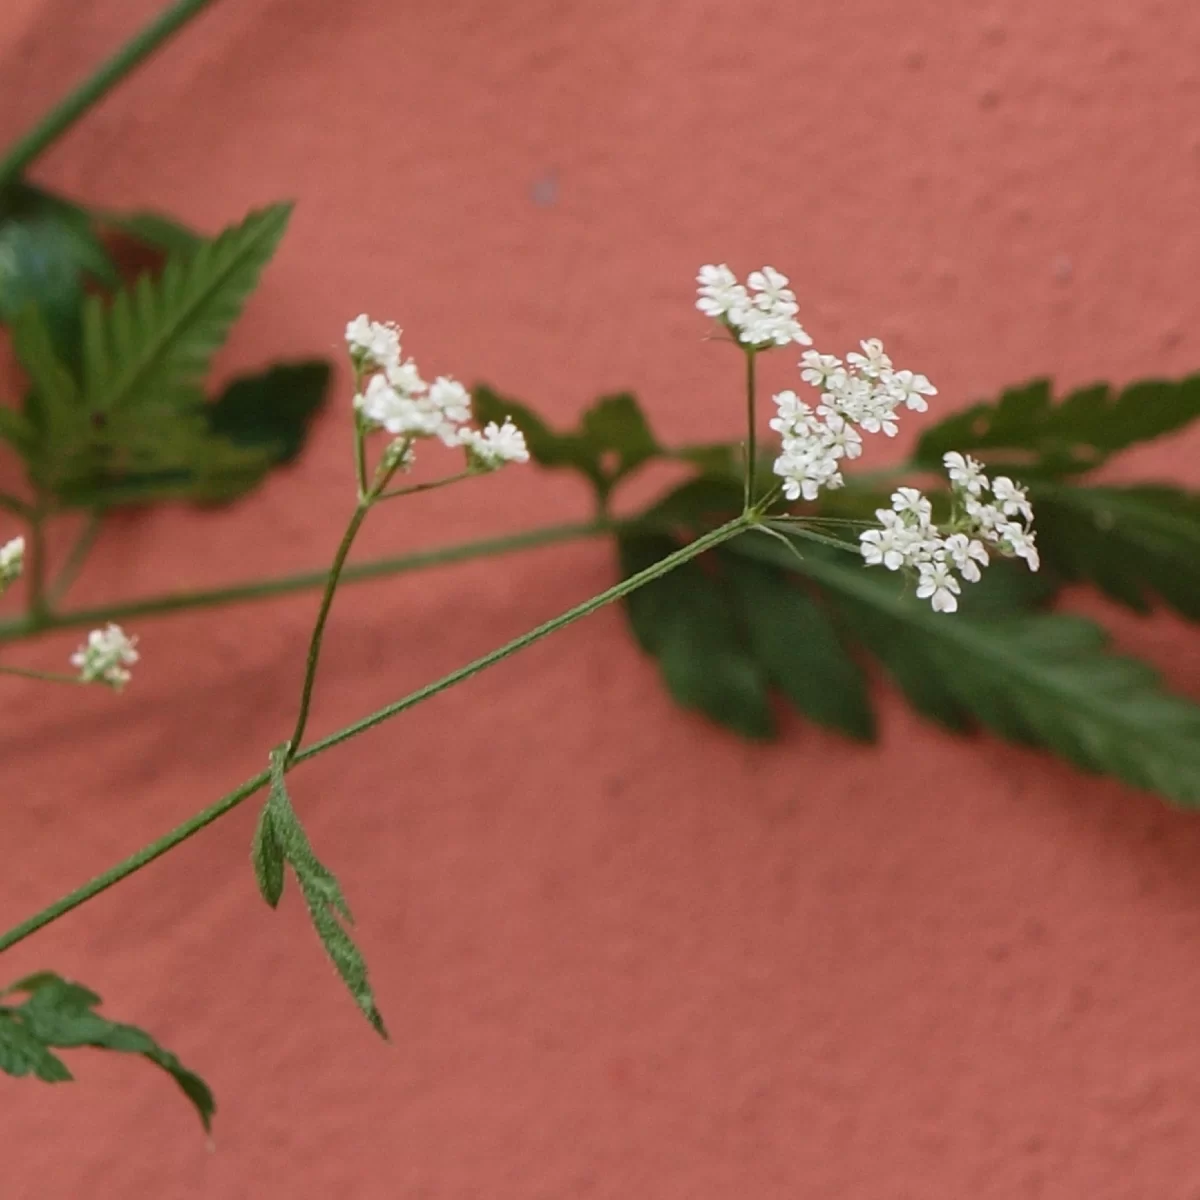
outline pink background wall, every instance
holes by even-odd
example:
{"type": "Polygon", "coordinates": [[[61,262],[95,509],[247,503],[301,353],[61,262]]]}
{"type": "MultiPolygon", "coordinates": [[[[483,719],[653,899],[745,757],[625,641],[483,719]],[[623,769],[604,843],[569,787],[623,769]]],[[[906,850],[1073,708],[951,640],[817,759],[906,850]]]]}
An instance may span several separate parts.
{"type": "MultiPolygon", "coordinates": [[[[169,1083],[137,1063],[76,1054],[79,1084],[54,1088],[0,1078],[6,1144],[0,1193],[7,1197],[188,1198],[881,1198],[1200,1198],[1200,821],[1038,755],[936,733],[881,688],[883,744],[867,751],[788,718],[781,745],[753,748],[672,707],[611,610],[297,773],[295,795],[317,845],[346,883],[394,1043],[378,1043],[330,975],[293,890],[274,916],[258,900],[247,858],[253,805],[4,958],[4,978],[46,965],[94,984],[117,1015],[146,1024],[214,1084],[221,1105],[213,1154],[169,1083]]],[[[329,0],[231,0],[216,7],[39,164],[37,179],[105,206],[160,206],[211,230],[276,197],[299,199],[291,234],[221,362],[223,374],[286,354],[335,353],[342,322],[362,309],[397,318],[424,369],[494,382],[566,422],[599,391],[632,386],[670,439],[737,436],[737,364],[701,337],[690,281],[703,260],[789,269],[818,344],[841,351],[871,332],[939,385],[946,408],[1042,372],[1070,384],[1200,367],[1200,10],[1185,0],[775,3],[644,0],[329,4],[329,0]]],[[[260,768],[291,720],[315,598],[307,595],[258,607],[138,622],[145,662],[127,696],[54,693],[10,679],[0,690],[4,926],[104,867],[260,768]]],[[[314,725],[328,731],[541,621],[612,581],[608,550],[585,543],[350,589],[338,600],[314,725]]],[[[345,411],[329,411],[302,462],[229,515],[176,510],[113,521],[78,595],[91,601],[326,562],[351,507],[345,411]]],[[[155,10],[156,0],[8,0],[0,9],[0,136],[12,137],[155,10]]],[[[586,514],[586,495],[571,481],[516,471],[373,519],[362,552],[392,552],[586,514]]],[[[1199,638],[1173,621],[1117,619],[1118,637],[1195,695],[1199,638]]],[[[1199,483],[1196,434],[1130,460],[1123,473],[1199,483]]],[[[9,662],[57,663],[75,644],[70,634],[5,651],[9,662]]],[[[767,367],[768,384],[795,378],[787,354],[767,367]]]]}

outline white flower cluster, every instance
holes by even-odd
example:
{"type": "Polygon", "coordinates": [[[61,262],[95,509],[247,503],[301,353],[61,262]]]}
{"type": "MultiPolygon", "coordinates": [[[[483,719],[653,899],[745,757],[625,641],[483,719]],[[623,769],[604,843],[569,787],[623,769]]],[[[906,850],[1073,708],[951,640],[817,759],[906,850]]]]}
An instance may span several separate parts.
{"type": "Polygon", "coordinates": [[[786,276],[768,265],[750,274],[745,285],[739,282],[728,265],[709,265],[701,266],[697,279],[699,287],[696,307],[706,315],[722,321],[734,332],[743,345],[756,348],[793,343],[811,346],[812,340],[795,318],[799,308],[786,276]]]}
{"type": "Polygon", "coordinates": [[[878,338],[861,341],[862,353],[849,353],[845,362],[832,355],[806,350],[801,361],[801,378],[820,392],[820,403],[814,408],[802,401],[794,391],[784,391],[773,397],[779,413],[769,424],[782,436],[782,452],[774,464],[774,472],[782,478],[786,498],[814,500],[822,487],[837,488],[844,483],[839,461],[858,457],[862,451],[862,433],[883,433],[890,438],[896,434],[899,408],[925,412],[928,406],[925,397],[938,391],[925,376],[906,370],[896,371],[878,338]]]}
{"type": "Polygon", "coordinates": [[[430,384],[422,379],[414,361],[401,358],[400,331],[395,325],[372,321],[365,313],[347,324],[345,337],[353,361],[367,384],[354,398],[354,404],[368,428],[381,428],[404,442],[404,465],[412,465],[411,442],[417,439],[436,437],[449,447],[465,447],[470,464],[478,470],[492,470],[510,462],[527,462],[529,457],[523,434],[507,419],[499,428],[492,422],[482,432],[471,427],[471,395],[463,385],[450,377],[440,375],[430,384]]]}
{"type": "Polygon", "coordinates": [[[131,675],[127,668],[140,660],[135,647],[138,638],[127,636],[120,626],[111,623],[104,628],[91,631],[86,642],[71,658],[71,664],[78,669],[83,682],[102,682],[118,690],[130,681],[131,675]]]}
{"type": "Polygon", "coordinates": [[[16,537],[0,546],[0,594],[21,575],[24,563],[25,541],[23,537],[16,537]]]}
{"type": "Polygon", "coordinates": [[[954,508],[950,525],[942,530],[932,522],[932,503],[915,488],[901,487],[892,496],[892,508],[876,510],[881,527],[860,534],[860,549],[866,563],[895,571],[904,569],[917,572],[917,597],[930,600],[934,612],[955,612],[961,592],[960,581],[977,582],[993,551],[1005,557],[1022,557],[1032,571],[1038,569],[1039,559],[1031,524],[1033,513],[1024,490],[1004,475],[989,481],[979,462],[954,451],[943,456],[953,490],[954,508]]]}

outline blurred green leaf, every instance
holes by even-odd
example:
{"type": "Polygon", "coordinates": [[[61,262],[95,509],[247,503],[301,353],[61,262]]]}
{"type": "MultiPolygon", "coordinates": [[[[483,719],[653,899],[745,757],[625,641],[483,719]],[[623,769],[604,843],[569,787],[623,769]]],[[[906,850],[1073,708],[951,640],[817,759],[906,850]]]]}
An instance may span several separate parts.
{"type": "Polygon", "coordinates": [[[273,465],[291,463],[302,449],[310,422],[325,400],[332,373],[330,365],[320,359],[303,362],[276,364],[262,372],[234,379],[208,411],[210,431],[238,446],[271,449],[273,465]]]}
{"type": "Polygon", "coordinates": [[[366,962],[344,926],[352,923],[351,912],[336,878],[316,857],[290,802],[285,781],[286,745],[271,753],[271,780],[269,796],[254,837],[252,856],[257,881],[263,897],[273,908],[278,904],[283,888],[283,861],[291,867],[305,900],[314,928],[337,972],[374,1029],[386,1039],[387,1033],[368,980],[366,962]]]}
{"type": "Polygon", "coordinates": [[[72,367],[78,363],[81,311],[88,279],[112,288],[119,285],[119,276],[86,211],[69,201],[27,184],[15,184],[0,194],[0,321],[11,322],[19,312],[32,305],[38,308],[57,356],[72,367]]]}
{"type": "MultiPolygon", "coordinates": [[[[681,705],[703,712],[715,721],[749,738],[769,739],[774,731],[766,678],[744,641],[723,588],[697,563],[688,563],[632,593],[625,601],[626,612],[641,647],[656,658],[669,691],[681,705]]],[[[673,539],[658,535],[630,533],[617,538],[623,578],[653,565],[678,547],[673,539]]]]}
{"type": "Polygon", "coordinates": [[[778,568],[732,553],[718,552],[725,578],[729,580],[752,651],[764,672],[800,712],[812,720],[861,740],[872,740],[876,729],[864,675],[844,646],[829,612],[778,568]]]}
{"type": "Polygon", "coordinates": [[[1200,620],[1200,496],[1167,486],[1105,487],[1045,487],[1033,491],[1042,561],[1069,580],[1092,582],[1111,598],[1137,611],[1149,611],[1153,594],[1191,620],[1200,620]]]}
{"type": "Polygon", "coordinates": [[[1067,615],[1012,615],[989,618],[962,611],[952,616],[932,612],[927,604],[900,590],[895,574],[864,567],[850,556],[804,545],[802,560],[766,538],[743,538],[729,544],[729,551],[798,570],[820,586],[846,616],[846,625],[879,657],[915,707],[957,731],[977,723],[1007,739],[1051,750],[1086,770],[1111,775],[1133,785],[1150,789],[1181,805],[1200,805],[1200,707],[1162,690],[1155,672],[1145,664],[1105,652],[1105,632],[1087,620],[1067,615]]]}
{"type": "Polygon", "coordinates": [[[168,254],[181,255],[191,254],[199,250],[206,239],[200,234],[172,218],[153,211],[138,211],[125,214],[101,211],[97,216],[101,223],[127,236],[137,242],[168,254]]]}
{"type": "Polygon", "coordinates": [[[170,1074],[196,1109],[207,1131],[216,1107],[210,1090],[201,1078],[182,1066],[178,1058],[158,1045],[150,1036],[135,1026],[112,1022],[94,1011],[101,998],[88,989],[51,973],[40,973],[15,984],[4,993],[23,992],[28,997],[21,1005],[0,1005],[0,1068],[10,1075],[21,1076],[31,1073],[48,1082],[70,1081],[71,1074],[51,1049],[93,1047],[141,1055],[170,1074]]]}
{"type": "Polygon", "coordinates": [[[943,453],[950,451],[970,452],[984,459],[994,472],[1009,471],[1026,479],[1066,477],[1091,470],[1117,451],[1180,429],[1200,416],[1200,374],[1177,381],[1145,380],[1118,391],[1103,383],[1075,390],[1055,404],[1049,380],[1042,379],[1005,391],[996,402],[978,404],[954,414],[922,433],[914,459],[922,466],[940,470],[943,453]]]}

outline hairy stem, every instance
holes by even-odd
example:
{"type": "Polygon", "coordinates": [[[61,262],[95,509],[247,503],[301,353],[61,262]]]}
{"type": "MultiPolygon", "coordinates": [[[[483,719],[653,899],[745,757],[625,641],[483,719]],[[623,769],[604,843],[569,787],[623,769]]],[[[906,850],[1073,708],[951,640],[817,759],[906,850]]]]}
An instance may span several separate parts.
{"type": "Polygon", "coordinates": [[[0,673],[44,681],[79,685],[85,682],[81,677],[62,673],[45,672],[33,669],[28,669],[5,665],[0,665],[0,673]]]}
{"type": "MultiPolygon", "coordinates": [[[[558,630],[627,595],[709,549],[737,536],[750,526],[750,520],[743,515],[701,537],[667,557],[492,652],[323,739],[295,755],[294,763],[305,761],[363,733],[484,670],[558,630]]],[[[179,845],[260,790],[269,780],[269,771],[262,771],[192,818],[108,870],[17,925],[0,936],[0,951],[6,950],[85,903],[179,845]]]]}
{"type": "Polygon", "coordinates": [[[178,0],[139,31],[105,63],[54,107],[27,133],[15,142],[0,161],[0,188],[12,182],[42,153],[107,93],[163,43],[210,4],[213,0],[178,0]]]}

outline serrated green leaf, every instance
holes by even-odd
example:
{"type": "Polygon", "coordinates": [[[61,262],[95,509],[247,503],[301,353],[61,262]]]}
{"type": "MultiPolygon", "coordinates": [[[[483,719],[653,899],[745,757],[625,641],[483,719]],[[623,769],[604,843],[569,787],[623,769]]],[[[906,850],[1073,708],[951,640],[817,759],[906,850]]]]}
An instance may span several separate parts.
{"type": "Polygon", "coordinates": [[[738,555],[718,552],[724,576],[729,582],[751,647],[764,672],[801,713],[813,720],[867,742],[874,737],[875,724],[866,682],[860,668],[844,647],[828,611],[777,568],[738,555]]]}
{"type": "Polygon", "coordinates": [[[182,1065],[176,1056],[160,1047],[148,1034],[134,1026],[112,1022],[94,1011],[101,998],[90,990],[46,971],[24,979],[7,990],[5,995],[16,991],[28,994],[28,999],[18,1006],[0,1006],[0,1068],[12,1075],[34,1074],[50,1083],[72,1079],[63,1062],[49,1052],[51,1048],[93,1047],[141,1055],[170,1074],[195,1107],[206,1130],[210,1128],[216,1105],[211,1092],[202,1079],[182,1065]]]}
{"type": "Polygon", "coordinates": [[[1034,490],[1039,544],[1044,563],[1069,580],[1092,582],[1111,598],[1137,611],[1148,611],[1153,594],[1191,620],[1200,620],[1200,496],[1167,486],[1108,487],[1041,486],[1034,490]]]}
{"type": "Polygon", "coordinates": [[[16,1010],[0,1007],[0,1071],[15,1077],[21,1077],[31,1074],[46,1082],[69,1082],[73,1077],[66,1065],[37,1038],[16,1010]]]}
{"type": "Polygon", "coordinates": [[[840,602],[849,624],[880,657],[915,704],[955,728],[974,721],[1003,737],[1053,751],[1089,771],[1108,774],[1185,806],[1200,806],[1200,707],[1164,691],[1149,665],[1106,653],[1104,631],[1085,619],[1062,615],[1023,615],[992,619],[933,613],[926,604],[898,590],[895,576],[807,546],[801,562],[765,539],[744,538],[729,544],[729,550],[800,570],[840,602]]]}
{"type": "Polygon", "coordinates": [[[171,254],[190,254],[196,252],[206,240],[203,236],[175,219],[154,211],[141,210],[130,213],[101,212],[96,215],[102,223],[144,245],[171,254]]]}
{"type": "Polygon", "coordinates": [[[111,288],[120,285],[116,269],[85,210],[67,200],[26,184],[16,184],[5,190],[0,202],[0,320],[8,322],[27,306],[36,306],[41,314],[55,350],[67,363],[74,364],[79,350],[80,316],[86,278],[91,278],[111,288]]]}
{"type": "Polygon", "coordinates": [[[12,317],[11,332],[14,353],[29,379],[31,387],[24,414],[7,409],[3,427],[14,446],[25,459],[35,479],[42,479],[51,468],[47,453],[51,446],[59,460],[75,455],[87,437],[86,424],[80,403],[77,382],[55,351],[50,331],[39,309],[29,304],[12,317]]]}
{"type": "Polygon", "coordinates": [[[267,903],[273,908],[277,907],[283,892],[285,860],[283,846],[276,830],[271,804],[266,804],[261,811],[252,843],[252,861],[260,892],[267,903]]]}
{"type": "MultiPolygon", "coordinates": [[[[767,739],[775,733],[765,674],[744,643],[730,604],[719,583],[707,576],[700,564],[691,561],[626,597],[625,608],[640,646],[656,658],[669,692],[682,706],[702,712],[715,721],[751,739],[767,739]]],[[[672,538],[649,534],[626,534],[617,538],[622,572],[625,578],[652,565],[678,548],[672,538]]]]}
{"type": "Polygon", "coordinates": [[[1049,380],[1042,379],[1004,392],[996,403],[979,404],[952,415],[924,432],[917,445],[915,462],[938,470],[944,453],[955,450],[979,455],[995,470],[1019,471],[1026,479],[1063,477],[1091,470],[1117,451],[1179,429],[1200,416],[1200,374],[1177,381],[1147,380],[1132,384],[1118,392],[1104,383],[1078,389],[1055,404],[1049,380]]]}
{"type": "Polygon", "coordinates": [[[322,360],[276,364],[264,371],[234,379],[208,411],[211,432],[236,445],[270,450],[273,464],[283,465],[292,462],[302,449],[312,419],[325,401],[332,373],[330,364],[322,360]]]}
{"type": "Polygon", "coordinates": [[[84,309],[84,395],[90,411],[105,414],[113,425],[127,417],[144,420],[147,413],[191,407],[213,357],[256,285],[261,272],[274,253],[287,224],[292,206],[280,203],[250,215],[192,253],[169,255],[159,278],[145,275],[115,294],[107,305],[100,297],[90,297],[84,309]]]}
{"type": "Polygon", "coordinates": [[[318,860],[291,804],[285,781],[287,748],[283,745],[270,753],[271,779],[269,796],[256,832],[252,854],[260,890],[273,908],[282,891],[282,862],[277,861],[278,854],[291,867],[302,892],[314,927],[329,958],[360,1009],[377,1032],[386,1039],[387,1032],[369,983],[365,960],[344,927],[354,919],[335,876],[318,860]]]}

